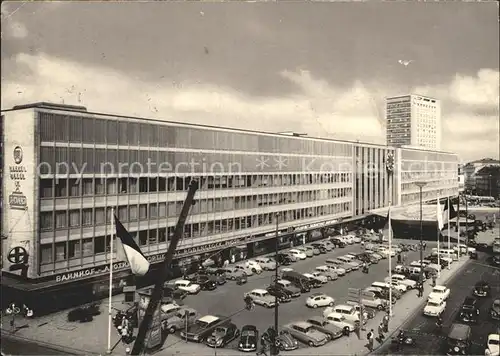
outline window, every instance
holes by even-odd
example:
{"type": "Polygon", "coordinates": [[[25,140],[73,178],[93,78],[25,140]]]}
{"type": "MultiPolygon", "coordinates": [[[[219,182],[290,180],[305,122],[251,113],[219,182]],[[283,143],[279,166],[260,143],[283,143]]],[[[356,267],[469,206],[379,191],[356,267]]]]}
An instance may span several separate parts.
{"type": "Polygon", "coordinates": [[[104,208],[95,208],[95,213],[94,211],[95,219],[94,217],[96,226],[97,225],[101,225],[105,223],[105,219],[104,208]]]}
{"type": "Polygon", "coordinates": [[[80,225],[80,210],[73,210],[69,212],[69,226],[72,227],[76,227],[80,225]]]}
{"type": "Polygon", "coordinates": [[[103,180],[104,179],[95,179],[95,187],[94,185],[95,191],[95,195],[104,195],[105,186],[103,180]]]}
{"type": "Polygon", "coordinates": [[[84,178],[83,180],[82,178],[82,195],[86,196],[90,196],[93,195],[93,180],[88,178],[84,178]]]}
{"type": "Polygon", "coordinates": [[[105,240],[104,236],[98,236],[100,237],[95,237],[94,242],[94,253],[96,254],[105,252],[105,240]]]}
{"type": "Polygon", "coordinates": [[[67,227],[67,212],[65,211],[57,211],[56,214],[56,228],[63,228],[67,227]]]}
{"type": "Polygon", "coordinates": [[[129,221],[136,221],[137,219],[137,206],[133,205],[134,206],[129,206],[129,221]]]}
{"type": "Polygon", "coordinates": [[[158,208],[156,203],[152,203],[154,204],[150,204],[149,209],[149,217],[150,219],[154,219],[158,218],[158,208]]]}
{"type": "Polygon", "coordinates": [[[49,245],[42,245],[40,250],[41,250],[40,256],[41,258],[41,263],[44,264],[50,263],[53,262],[53,251],[52,249],[53,245],[51,244],[49,245]]]}
{"type": "Polygon", "coordinates": [[[55,246],[55,258],[56,262],[58,261],[62,261],[66,260],[66,243],[56,243],[55,246]]]}
{"type": "Polygon", "coordinates": [[[92,209],[83,209],[82,212],[82,226],[89,226],[93,224],[92,215],[92,209]]]}
{"type": "Polygon", "coordinates": [[[67,195],[67,183],[66,179],[56,179],[55,186],[55,196],[58,197],[66,197],[67,195]]]}
{"type": "Polygon", "coordinates": [[[141,204],[139,207],[139,219],[147,219],[147,205],[145,204],[141,204]]]}
{"type": "MultiPolygon", "coordinates": [[[[162,202],[158,204],[158,216],[159,218],[163,218],[167,216],[166,211],[167,213],[166,203],[164,202],[162,202]]],[[[198,205],[196,205],[192,207],[192,209],[196,206],[198,205]]]]}
{"type": "Polygon", "coordinates": [[[42,212],[40,215],[40,227],[42,231],[47,230],[53,230],[54,226],[53,217],[53,213],[51,212],[42,212]]]}
{"type": "Polygon", "coordinates": [[[123,221],[128,221],[128,208],[127,206],[123,206],[118,208],[118,217],[120,221],[125,222],[123,221]]]}
{"type": "Polygon", "coordinates": [[[93,243],[92,239],[85,239],[83,240],[82,241],[82,253],[83,257],[90,256],[91,256],[94,254],[93,243]]]}
{"type": "Polygon", "coordinates": [[[53,189],[52,185],[53,181],[52,179],[41,179],[40,182],[40,194],[41,198],[49,198],[53,197],[53,189]]]}
{"type": "Polygon", "coordinates": [[[78,241],[69,241],[69,246],[68,257],[71,258],[80,258],[81,256],[81,241],[77,240],[78,241]]]}

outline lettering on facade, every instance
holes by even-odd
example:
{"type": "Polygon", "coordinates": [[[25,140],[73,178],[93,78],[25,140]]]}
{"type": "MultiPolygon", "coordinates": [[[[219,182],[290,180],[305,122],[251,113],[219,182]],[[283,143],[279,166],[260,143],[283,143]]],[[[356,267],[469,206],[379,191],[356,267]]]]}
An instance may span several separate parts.
{"type": "Polygon", "coordinates": [[[14,181],[15,187],[15,191],[9,195],[9,205],[11,209],[16,210],[27,210],[27,197],[22,193],[21,188],[21,181],[27,180],[26,179],[27,170],[26,167],[21,165],[23,158],[23,151],[20,146],[16,146],[13,151],[13,158],[15,165],[9,167],[9,171],[10,179],[14,181]]]}

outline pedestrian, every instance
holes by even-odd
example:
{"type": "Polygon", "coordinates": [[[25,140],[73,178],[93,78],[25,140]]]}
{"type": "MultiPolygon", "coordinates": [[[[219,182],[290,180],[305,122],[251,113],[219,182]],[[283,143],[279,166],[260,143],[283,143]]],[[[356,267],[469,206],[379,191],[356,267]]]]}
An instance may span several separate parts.
{"type": "Polygon", "coordinates": [[[400,264],[401,264],[402,260],[401,254],[399,253],[398,252],[397,259],[397,263],[400,264]]]}
{"type": "Polygon", "coordinates": [[[226,259],[223,264],[223,267],[226,268],[229,266],[229,261],[226,259]]]}
{"type": "Polygon", "coordinates": [[[389,313],[386,313],[383,318],[382,320],[384,328],[384,332],[386,333],[390,330],[388,329],[389,323],[389,313]]]}
{"type": "Polygon", "coordinates": [[[436,285],[437,280],[437,276],[435,272],[432,276],[432,286],[435,287],[436,285]]]}
{"type": "Polygon", "coordinates": [[[383,322],[381,322],[378,327],[378,342],[381,343],[383,342],[384,338],[384,326],[383,322]]]}
{"type": "Polygon", "coordinates": [[[373,351],[374,339],[374,331],[372,328],[369,333],[368,331],[367,337],[368,341],[368,349],[371,351],[369,352],[373,351]]]}
{"type": "Polygon", "coordinates": [[[426,246],[427,246],[426,242],[423,242],[423,249],[426,250],[426,246]]]}

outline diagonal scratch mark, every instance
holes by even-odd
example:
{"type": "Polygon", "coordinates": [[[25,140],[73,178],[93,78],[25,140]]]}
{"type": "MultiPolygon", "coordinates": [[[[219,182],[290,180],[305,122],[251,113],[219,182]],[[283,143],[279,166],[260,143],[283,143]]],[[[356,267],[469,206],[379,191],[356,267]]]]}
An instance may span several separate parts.
{"type": "Polygon", "coordinates": [[[23,2],[21,5],[9,14],[5,16],[5,20],[9,19],[12,16],[24,6],[28,3],[27,2],[23,2]]]}

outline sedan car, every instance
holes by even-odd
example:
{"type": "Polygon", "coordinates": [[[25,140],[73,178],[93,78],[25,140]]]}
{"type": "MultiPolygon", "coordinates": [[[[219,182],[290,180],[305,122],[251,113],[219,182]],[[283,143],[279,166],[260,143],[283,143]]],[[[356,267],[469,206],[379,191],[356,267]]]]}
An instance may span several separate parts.
{"type": "Polygon", "coordinates": [[[241,276],[246,275],[243,271],[234,267],[227,267],[223,269],[225,271],[226,277],[227,279],[232,280],[236,280],[241,277],[241,276]]]}
{"type": "Polygon", "coordinates": [[[260,274],[262,273],[263,269],[261,265],[255,260],[249,260],[245,262],[245,266],[250,269],[253,273],[260,274]]]}
{"type": "Polygon", "coordinates": [[[423,314],[427,316],[440,316],[444,311],[446,307],[446,302],[443,300],[435,300],[429,299],[423,310],[423,314]]]}
{"type": "Polygon", "coordinates": [[[304,251],[297,249],[292,249],[288,251],[288,253],[296,258],[298,259],[296,260],[304,260],[308,257],[304,251]]]}
{"type": "Polygon", "coordinates": [[[256,327],[252,325],[246,325],[241,329],[240,338],[238,345],[238,351],[249,352],[256,351],[258,346],[259,333],[256,327]]]}
{"type": "Polygon", "coordinates": [[[489,334],[488,337],[486,345],[485,354],[485,355],[492,356],[499,356],[500,354],[500,334],[489,334]]]}
{"type": "Polygon", "coordinates": [[[188,326],[194,323],[198,317],[198,313],[194,309],[190,308],[183,308],[179,310],[174,314],[166,319],[162,320],[162,329],[167,331],[172,334],[176,332],[177,330],[184,329],[188,326]]]}
{"type": "Polygon", "coordinates": [[[286,266],[292,264],[296,260],[289,255],[290,254],[278,253],[275,258],[275,259],[278,263],[280,265],[286,266]]]}
{"type": "MultiPolygon", "coordinates": [[[[328,265],[319,266],[322,270],[326,270],[327,269],[332,272],[333,272],[338,276],[340,277],[345,275],[346,274],[346,270],[336,265],[332,264],[328,265]]],[[[317,268],[316,268],[317,270],[319,269],[317,268]]]]}
{"type": "Polygon", "coordinates": [[[325,262],[329,265],[333,265],[338,267],[341,268],[347,272],[345,273],[351,272],[353,269],[353,267],[337,259],[327,259],[325,262]]]}
{"type": "Polygon", "coordinates": [[[241,264],[234,266],[234,269],[238,270],[243,273],[247,276],[252,276],[254,273],[251,267],[246,264],[241,264]]]}
{"type": "Polygon", "coordinates": [[[449,297],[450,293],[450,289],[445,287],[446,286],[439,285],[435,285],[437,286],[433,287],[432,292],[429,294],[428,299],[439,300],[445,300],[449,297]]]}
{"type": "Polygon", "coordinates": [[[314,275],[317,273],[327,278],[328,281],[335,280],[339,279],[338,278],[338,274],[335,271],[330,269],[326,266],[318,266],[320,267],[316,267],[315,271],[311,273],[314,275]]]}
{"type": "Polygon", "coordinates": [[[207,337],[206,344],[207,346],[217,348],[221,348],[225,346],[235,339],[239,336],[239,331],[235,324],[231,323],[223,326],[216,327],[211,335],[207,337]]]}
{"type": "MultiPolygon", "coordinates": [[[[310,258],[314,256],[314,248],[313,248],[309,246],[305,247],[306,246],[301,246],[303,247],[299,247],[295,249],[299,251],[306,255],[306,257],[310,258]],[[311,248],[308,248],[309,247],[311,248]]],[[[319,250],[318,253],[319,255],[319,250]]]]}
{"type": "Polygon", "coordinates": [[[335,303],[335,299],[323,293],[315,293],[308,297],[306,301],[306,306],[314,308],[321,307],[329,306],[333,306],[335,303]]]}
{"type": "Polygon", "coordinates": [[[327,250],[325,246],[321,243],[312,243],[311,245],[314,249],[318,250],[321,254],[323,254],[327,253],[327,250]]]}
{"type": "Polygon", "coordinates": [[[184,280],[180,279],[182,280],[179,280],[175,281],[175,284],[179,290],[182,290],[190,294],[196,294],[200,292],[201,288],[201,286],[197,284],[190,281],[184,280]]]}
{"type": "Polygon", "coordinates": [[[468,296],[470,297],[466,297],[463,303],[457,316],[458,320],[465,323],[476,323],[479,317],[480,311],[478,307],[478,301],[476,298],[468,296]]]}
{"type": "Polygon", "coordinates": [[[226,273],[224,269],[218,268],[207,268],[206,271],[207,275],[211,276],[214,281],[219,285],[222,285],[226,283],[226,273]]]}
{"type": "Polygon", "coordinates": [[[261,289],[256,289],[244,294],[244,298],[248,297],[252,298],[253,302],[260,305],[268,308],[276,306],[275,305],[275,297],[270,294],[267,290],[261,289]]]}
{"type": "Polygon", "coordinates": [[[266,288],[266,289],[269,293],[271,295],[277,298],[280,303],[289,302],[291,301],[291,295],[282,287],[278,284],[273,284],[266,288]]]}
{"type": "Polygon", "coordinates": [[[328,278],[320,273],[320,272],[315,271],[317,272],[307,273],[302,274],[310,281],[313,279],[315,279],[319,281],[320,283],[325,284],[328,282],[328,278]]]}
{"type": "MultiPolygon", "coordinates": [[[[393,281],[397,281],[401,284],[406,286],[408,290],[409,289],[413,289],[415,288],[417,284],[416,281],[411,280],[406,278],[404,275],[400,274],[394,274],[392,275],[392,279],[393,281]]],[[[386,283],[389,278],[388,276],[386,279],[386,283]]]]}
{"type": "Polygon", "coordinates": [[[347,335],[351,332],[356,330],[358,326],[358,324],[357,323],[346,319],[342,314],[336,313],[334,312],[326,316],[325,320],[343,330],[346,335],[347,335]]]}
{"type": "Polygon", "coordinates": [[[328,322],[323,318],[318,316],[314,316],[307,320],[308,323],[314,326],[315,329],[329,336],[330,340],[333,340],[339,338],[343,335],[343,330],[340,328],[328,322]]]}
{"type": "Polygon", "coordinates": [[[259,258],[255,258],[255,260],[254,261],[259,264],[261,268],[265,271],[271,270],[275,270],[276,268],[276,261],[273,259],[265,257],[261,257],[259,258]]]}
{"type": "Polygon", "coordinates": [[[282,287],[284,291],[285,291],[290,294],[292,298],[295,298],[300,296],[301,294],[301,289],[289,281],[281,279],[277,281],[276,284],[282,287]]]}
{"type": "Polygon", "coordinates": [[[495,320],[500,320],[500,299],[495,299],[497,300],[494,300],[490,309],[490,317],[495,320]]]}
{"type": "Polygon", "coordinates": [[[473,290],[473,294],[476,296],[481,297],[485,297],[489,296],[490,292],[490,287],[488,283],[484,281],[480,281],[476,283],[473,290]]]}
{"type": "Polygon", "coordinates": [[[289,351],[294,350],[298,348],[298,343],[296,339],[291,335],[289,331],[285,330],[281,330],[277,338],[278,346],[281,351],[289,351]]]}
{"type": "Polygon", "coordinates": [[[328,341],[329,337],[325,334],[315,329],[314,326],[306,322],[294,322],[296,323],[291,323],[284,326],[284,329],[288,331],[293,337],[311,347],[316,347],[324,345],[328,341]]]}

